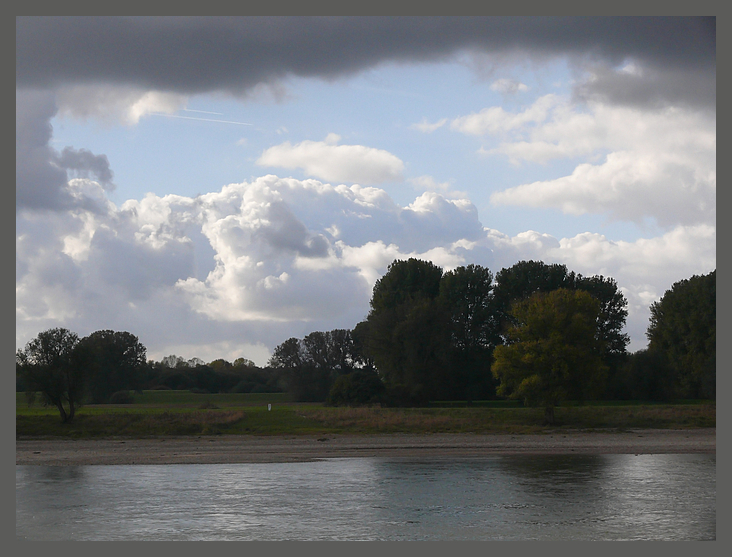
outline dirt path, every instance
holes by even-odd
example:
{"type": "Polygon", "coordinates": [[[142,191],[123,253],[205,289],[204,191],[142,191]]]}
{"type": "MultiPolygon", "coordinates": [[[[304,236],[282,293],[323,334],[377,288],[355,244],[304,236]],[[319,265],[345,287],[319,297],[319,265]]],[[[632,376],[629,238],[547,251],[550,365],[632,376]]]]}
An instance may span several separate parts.
{"type": "Polygon", "coordinates": [[[16,440],[16,464],[31,465],[75,465],[237,463],[306,461],[338,457],[401,457],[474,456],[504,454],[583,454],[716,453],[716,428],[683,430],[636,430],[629,432],[560,432],[524,435],[431,434],[427,435],[398,434],[388,435],[328,435],[320,437],[306,436],[239,436],[185,437],[145,439],[60,440],[16,440]]]}

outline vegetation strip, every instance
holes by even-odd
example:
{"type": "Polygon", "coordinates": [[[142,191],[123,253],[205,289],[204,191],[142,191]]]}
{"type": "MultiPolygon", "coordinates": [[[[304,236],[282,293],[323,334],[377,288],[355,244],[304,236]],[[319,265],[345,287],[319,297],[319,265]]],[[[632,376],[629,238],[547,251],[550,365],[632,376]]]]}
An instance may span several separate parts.
{"type": "MultiPolygon", "coordinates": [[[[156,399],[157,393],[134,394],[132,399],[146,401],[122,405],[82,406],[73,422],[62,424],[53,409],[27,406],[19,396],[16,402],[16,435],[18,439],[38,437],[83,439],[112,437],[135,438],[158,436],[236,435],[300,435],[408,433],[505,433],[520,434],[546,431],[543,408],[500,407],[500,401],[485,401],[489,406],[423,408],[336,407],[288,402],[285,396],[270,396],[269,400],[280,400],[274,404],[263,402],[257,394],[223,395],[219,396],[170,391],[165,394],[166,403],[148,401],[156,399]]],[[[556,409],[554,427],[564,429],[625,430],[639,428],[654,428],[658,429],[716,427],[716,404],[691,401],[685,404],[653,404],[561,406],[556,409]]]]}

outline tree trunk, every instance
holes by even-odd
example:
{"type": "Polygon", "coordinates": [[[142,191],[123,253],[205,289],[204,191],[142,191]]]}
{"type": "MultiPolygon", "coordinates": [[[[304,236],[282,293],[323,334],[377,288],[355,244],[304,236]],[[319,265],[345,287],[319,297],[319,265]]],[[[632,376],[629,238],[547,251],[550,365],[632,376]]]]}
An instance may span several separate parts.
{"type": "Polygon", "coordinates": [[[57,401],[56,405],[60,413],[61,422],[63,423],[67,423],[68,419],[67,413],[66,412],[63,406],[63,402],[61,401],[57,401]]]}

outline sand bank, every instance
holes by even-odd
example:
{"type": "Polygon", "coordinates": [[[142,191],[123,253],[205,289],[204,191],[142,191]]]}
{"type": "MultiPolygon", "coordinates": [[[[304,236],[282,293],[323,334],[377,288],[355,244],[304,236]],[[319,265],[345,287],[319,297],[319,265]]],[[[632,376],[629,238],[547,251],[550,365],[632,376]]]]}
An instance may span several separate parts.
{"type": "Polygon", "coordinates": [[[496,434],[427,434],[288,436],[249,436],[173,437],[146,439],[54,440],[16,440],[16,465],[83,465],[245,463],[309,461],[326,458],[357,457],[407,457],[411,458],[449,456],[475,457],[502,454],[603,454],[716,453],[716,428],[682,430],[638,430],[622,432],[599,432],[561,431],[522,435],[496,434]]]}

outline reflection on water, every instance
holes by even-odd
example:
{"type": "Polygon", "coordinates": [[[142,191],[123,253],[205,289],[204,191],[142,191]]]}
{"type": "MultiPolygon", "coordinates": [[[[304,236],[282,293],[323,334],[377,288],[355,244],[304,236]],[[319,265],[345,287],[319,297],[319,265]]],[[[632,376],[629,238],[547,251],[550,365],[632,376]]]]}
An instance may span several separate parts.
{"type": "Polygon", "coordinates": [[[595,540],[643,539],[660,540],[716,540],[716,459],[714,455],[571,455],[567,456],[499,456],[477,459],[391,459],[369,458],[333,459],[310,463],[56,467],[16,466],[16,538],[35,540],[297,540],[322,539],[345,540],[411,540],[572,539],[595,540]]]}

